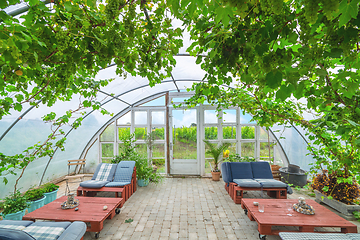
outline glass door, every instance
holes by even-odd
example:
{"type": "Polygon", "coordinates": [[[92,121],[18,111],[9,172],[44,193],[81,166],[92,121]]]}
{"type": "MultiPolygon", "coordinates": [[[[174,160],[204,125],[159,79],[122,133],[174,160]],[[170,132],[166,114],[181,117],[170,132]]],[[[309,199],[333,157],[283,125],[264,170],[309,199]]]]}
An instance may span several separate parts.
{"type": "Polygon", "coordinates": [[[173,109],[170,120],[170,174],[189,175],[200,175],[200,167],[198,153],[198,132],[199,130],[197,124],[197,109],[173,109]]]}

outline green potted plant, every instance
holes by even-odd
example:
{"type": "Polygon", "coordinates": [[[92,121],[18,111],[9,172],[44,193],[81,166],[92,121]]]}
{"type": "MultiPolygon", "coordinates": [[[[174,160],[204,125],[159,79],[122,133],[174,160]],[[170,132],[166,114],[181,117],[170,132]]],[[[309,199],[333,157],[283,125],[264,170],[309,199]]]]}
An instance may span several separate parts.
{"type": "Polygon", "coordinates": [[[149,166],[147,158],[141,156],[136,153],[133,154],[137,156],[135,158],[136,166],[137,183],[140,187],[144,187],[148,185],[150,181],[155,183],[159,183],[163,177],[156,172],[158,171],[154,171],[153,167],[149,166]]]}
{"type": "Polygon", "coordinates": [[[40,188],[35,188],[37,189],[30,189],[23,195],[26,197],[29,204],[28,213],[29,213],[35,210],[44,206],[44,204],[46,197],[44,194],[44,190],[40,188]]]}
{"type": "Polygon", "coordinates": [[[56,185],[52,183],[46,183],[48,184],[44,184],[41,188],[44,192],[44,194],[46,197],[44,202],[44,206],[45,205],[55,200],[57,196],[57,193],[59,186],[56,185]]]}
{"type": "Polygon", "coordinates": [[[230,143],[222,143],[218,145],[216,144],[211,143],[207,140],[204,140],[205,143],[208,148],[209,149],[205,152],[211,154],[213,158],[214,167],[213,168],[211,171],[212,175],[212,179],[215,181],[219,181],[220,179],[220,170],[218,169],[218,165],[220,162],[220,157],[222,153],[223,155],[223,151],[231,145],[230,143]]]}
{"type": "Polygon", "coordinates": [[[16,192],[6,197],[2,203],[0,203],[0,205],[3,210],[0,215],[2,215],[4,220],[22,220],[22,218],[25,214],[25,210],[29,205],[26,196],[22,196],[20,192],[16,190],[16,192]]]}

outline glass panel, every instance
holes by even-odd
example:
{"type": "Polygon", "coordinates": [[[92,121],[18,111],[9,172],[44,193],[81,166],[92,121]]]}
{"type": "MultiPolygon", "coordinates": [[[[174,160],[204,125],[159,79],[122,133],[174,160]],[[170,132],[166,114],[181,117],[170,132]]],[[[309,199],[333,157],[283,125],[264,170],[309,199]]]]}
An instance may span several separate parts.
{"type": "Polygon", "coordinates": [[[131,112],[129,112],[127,113],[123,116],[117,120],[117,125],[131,125],[131,112]]]}
{"type": "Polygon", "coordinates": [[[103,143],[102,145],[101,143],[102,153],[102,157],[112,157],[114,156],[113,147],[113,143],[103,143]]]}
{"type": "Polygon", "coordinates": [[[229,154],[236,154],[237,152],[237,144],[235,143],[231,143],[231,145],[224,151],[223,155],[224,159],[226,156],[227,158],[229,154]],[[227,151],[228,149],[228,153],[227,151]]]}
{"type": "Polygon", "coordinates": [[[187,98],[172,98],[171,102],[172,101],[174,103],[184,102],[187,98]]]}
{"type": "Polygon", "coordinates": [[[125,139],[129,139],[130,135],[130,129],[129,127],[123,128],[124,127],[119,127],[118,130],[118,136],[119,140],[123,141],[121,140],[125,139]]]}
{"type": "Polygon", "coordinates": [[[143,104],[140,106],[165,106],[165,96],[161,96],[163,97],[160,97],[149,102],[143,104]]]}
{"type": "Polygon", "coordinates": [[[105,163],[111,163],[111,160],[113,159],[106,158],[102,158],[102,162],[105,163]]]}
{"type": "Polygon", "coordinates": [[[165,124],[165,112],[163,111],[153,111],[152,114],[152,124],[165,124]]]}
{"type": "Polygon", "coordinates": [[[255,127],[253,126],[242,126],[241,129],[241,138],[244,139],[255,139],[255,127]]]}
{"type": "Polygon", "coordinates": [[[245,124],[251,123],[255,123],[256,122],[250,120],[252,119],[251,115],[247,114],[246,112],[244,115],[242,111],[240,111],[240,123],[245,124]]]}
{"type": "Polygon", "coordinates": [[[147,112],[145,111],[135,111],[135,124],[140,124],[144,125],[147,124],[147,112]]]}
{"type": "Polygon", "coordinates": [[[236,139],[236,126],[223,126],[223,139],[236,139]]]}
{"type": "Polygon", "coordinates": [[[153,146],[152,153],[152,157],[155,158],[164,158],[165,156],[165,148],[164,144],[156,144],[154,145],[153,146]]]}
{"type": "MultiPolygon", "coordinates": [[[[268,140],[268,134],[267,130],[264,130],[264,129],[260,127],[260,139],[263,140],[268,140]]],[[[271,137],[270,138],[271,140],[271,137]]]]}
{"type": "Polygon", "coordinates": [[[213,124],[218,123],[218,119],[217,114],[215,110],[204,110],[204,115],[205,123],[211,123],[213,124]]]}
{"type": "Polygon", "coordinates": [[[135,139],[138,140],[144,140],[146,135],[147,135],[147,129],[146,127],[138,128],[140,127],[136,128],[135,129],[135,139]]]}
{"type": "Polygon", "coordinates": [[[223,122],[228,123],[236,123],[236,110],[234,109],[230,110],[223,110],[223,122]]]}
{"type": "Polygon", "coordinates": [[[100,141],[114,141],[114,123],[110,124],[103,132],[104,133],[101,133],[100,137],[100,141]]]}
{"type": "Polygon", "coordinates": [[[250,143],[244,142],[242,142],[241,145],[241,156],[244,157],[255,157],[255,143],[251,142],[250,143]]]}
{"type": "Polygon", "coordinates": [[[165,138],[165,128],[163,127],[153,127],[152,130],[152,135],[154,136],[154,140],[164,140],[165,138]]]}
{"type": "Polygon", "coordinates": [[[153,165],[155,165],[157,168],[157,172],[159,173],[163,173],[167,172],[165,170],[165,159],[163,158],[159,158],[155,159],[152,159],[153,165]]]}
{"type": "Polygon", "coordinates": [[[218,139],[218,128],[216,127],[205,127],[205,139],[212,140],[218,139]]]}
{"type": "Polygon", "coordinates": [[[141,155],[146,157],[147,159],[147,145],[145,144],[136,144],[136,151],[141,155]]]}
{"type": "Polygon", "coordinates": [[[273,158],[274,154],[273,149],[274,151],[274,144],[272,143],[268,144],[267,142],[261,142],[260,145],[260,158],[264,158],[261,160],[268,160],[266,161],[270,160],[269,157],[269,145],[270,147],[270,155],[271,159],[273,158]]]}
{"type": "Polygon", "coordinates": [[[125,153],[124,144],[123,143],[119,143],[118,146],[118,155],[123,154],[121,153],[125,153]]]}

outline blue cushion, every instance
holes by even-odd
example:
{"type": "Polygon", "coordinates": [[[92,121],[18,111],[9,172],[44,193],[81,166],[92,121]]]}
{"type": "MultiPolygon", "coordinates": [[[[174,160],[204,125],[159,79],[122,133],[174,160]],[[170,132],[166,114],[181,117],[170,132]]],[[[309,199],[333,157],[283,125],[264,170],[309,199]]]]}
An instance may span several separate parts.
{"type": "Polygon", "coordinates": [[[274,179],[255,179],[255,181],[256,181],[262,185],[264,189],[265,188],[278,188],[285,187],[283,188],[287,187],[287,184],[284,183],[276,180],[274,179]]]}
{"type": "Polygon", "coordinates": [[[346,234],[348,238],[349,236],[349,239],[354,240],[360,240],[360,233],[348,233],[346,234]]]}
{"type": "Polygon", "coordinates": [[[57,240],[70,240],[68,239],[75,240],[80,240],[84,235],[86,231],[87,227],[85,223],[83,222],[78,221],[74,221],[70,226],[66,228],[66,229],[57,240]]]}
{"type": "Polygon", "coordinates": [[[49,240],[54,239],[54,240],[59,238],[61,234],[65,231],[65,228],[57,226],[55,222],[55,225],[51,226],[42,226],[33,224],[27,227],[22,231],[26,232],[33,237],[38,240],[49,240]]]}
{"type": "Polygon", "coordinates": [[[232,179],[253,179],[253,176],[250,163],[248,162],[231,162],[230,165],[232,179]]]}
{"type": "Polygon", "coordinates": [[[273,179],[273,177],[271,169],[269,163],[265,161],[261,161],[263,162],[251,162],[251,165],[253,177],[255,179],[273,179]]]}
{"type": "Polygon", "coordinates": [[[81,187],[90,188],[100,188],[105,186],[109,181],[101,181],[89,180],[87,181],[81,182],[80,185],[81,187]]]}
{"type": "Polygon", "coordinates": [[[121,187],[132,183],[130,182],[110,182],[106,184],[105,187],[121,187]]]}
{"type": "Polygon", "coordinates": [[[221,165],[221,169],[222,177],[223,181],[227,183],[232,182],[233,179],[231,175],[230,162],[223,162],[221,165]]]}
{"type": "Polygon", "coordinates": [[[259,183],[256,181],[252,179],[233,179],[233,183],[234,181],[238,186],[243,187],[259,188],[261,187],[260,183],[259,183]]]}
{"type": "Polygon", "coordinates": [[[3,240],[36,240],[32,236],[25,232],[20,230],[5,228],[1,228],[0,226],[0,239],[3,240]]]}
{"type": "Polygon", "coordinates": [[[108,181],[108,182],[113,180],[114,175],[117,165],[117,164],[100,163],[97,167],[93,176],[91,180],[102,181],[108,181]]]}
{"type": "Polygon", "coordinates": [[[131,182],[133,172],[135,165],[135,161],[122,161],[117,165],[114,177],[113,182],[131,182]]]}
{"type": "Polygon", "coordinates": [[[0,228],[13,228],[9,226],[17,226],[21,227],[21,229],[25,228],[25,227],[34,223],[33,221],[17,220],[4,220],[0,221],[0,228]]]}

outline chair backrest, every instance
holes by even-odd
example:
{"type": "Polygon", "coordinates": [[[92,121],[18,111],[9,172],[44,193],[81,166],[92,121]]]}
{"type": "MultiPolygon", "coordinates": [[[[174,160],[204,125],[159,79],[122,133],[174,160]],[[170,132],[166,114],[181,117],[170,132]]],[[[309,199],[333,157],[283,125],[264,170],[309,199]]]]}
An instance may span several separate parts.
{"type": "Polygon", "coordinates": [[[97,166],[97,167],[93,176],[91,180],[102,181],[112,181],[113,179],[117,164],[101,163],[97,166]]]}
{"type": "Polygon", "coordinates": [[[224,162],[222,163],[221,164],[221,172],[223,181],[227,183],[232,182],[232,178],[230,166],[230,162],[224,162]]]}
{"type": "Polygon", "coordinates": [[[260,162],[251,162],[251,163],[252,172],[254,179],[273,179],[273,177],[272,173],[271,168],[268,162],[264,161],[260,162]]]}
{"type": "Polygon", "coordinates": [[[251,168],[250,162],[231,162],[230,165],[232,179],[253,179],[253,174],[251,168]]]}
{"type": "Polygon", "coordinates": [[[135,165],[135,161],[121,161],[117,166],[113,182],[131,182],[133,172],[135,165]]]}

